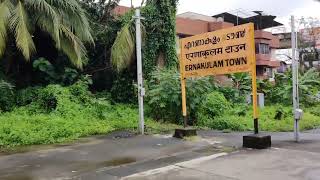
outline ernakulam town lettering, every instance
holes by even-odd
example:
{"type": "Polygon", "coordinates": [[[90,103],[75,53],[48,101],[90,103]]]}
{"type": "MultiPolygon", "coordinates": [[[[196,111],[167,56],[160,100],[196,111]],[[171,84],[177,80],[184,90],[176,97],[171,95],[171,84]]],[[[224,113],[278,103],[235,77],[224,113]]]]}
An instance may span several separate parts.
{"type": "Polygon", "coordinates": [[[186,49],[188,49],[200,46],[211,44],[216,44],[220,42],[220,38],[215,36],[211,38],[210,38],[195,40],[196,41],[187,42],[184,47],[186,49]]]}
{"type": "Polygon", "coordinates": [[[217,68],[228,67],[234,66],[247,65],[248,63],[247,57],[240,57],[238,58],[234,58],[222,60],[206,62],[193,64],[187,65],[185,65],[185,70],[186,72],[191,71],[193,71],[207,69],[217,68]]]}

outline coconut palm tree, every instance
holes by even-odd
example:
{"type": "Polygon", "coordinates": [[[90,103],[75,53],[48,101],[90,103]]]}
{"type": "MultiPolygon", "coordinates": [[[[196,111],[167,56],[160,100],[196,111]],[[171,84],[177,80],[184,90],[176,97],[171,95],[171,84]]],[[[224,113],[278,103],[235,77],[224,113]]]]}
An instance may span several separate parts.
{"type": "Polygon", "coordinates": [[[4,54],[9,34],[13,34],[15,39],[16,46],[26,60],[30,60],[31,56],[37,51],[33,40],[33,36],[36,36],[35,29],[39,28],[50,36],[55,44],[55,47],[65,53],[73,64],[79,68],[82,68],[83,59],[86,55],[86,50],[83,43],[85,42],[89,42],[93,43],[93,39],[90,32],[89,24],[84,11],[80,6],[77,0],[0,0],[0,57],[4,54]]]}

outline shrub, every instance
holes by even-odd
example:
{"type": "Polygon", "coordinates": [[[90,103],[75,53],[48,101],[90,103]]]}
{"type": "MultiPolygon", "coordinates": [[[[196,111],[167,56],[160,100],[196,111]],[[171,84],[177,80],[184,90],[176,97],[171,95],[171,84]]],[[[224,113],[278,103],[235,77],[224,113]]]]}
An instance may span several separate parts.
{"type": "MultiPolygon", "coordinates": [[[[151,77],[146,83],[146,90],[147,88],[146,98],[149,114],[152,117],[156,119],[169,120],[181,123],[182,116],[181,111],[181,89],[180,74],[174,70],[162,69],[163,70],[158,70],[152,73],[151,77]]],[[[195,113],[199,105],[203,100],[206,94],[211,91],[215,88],[210,78],[193,78],[187,80],[186,86],[187,94],[187,106],[190,119],[195,119],[195,113]]]]}
{"type": "Polygon", "coordinates": [[[249,111],[250,107],[249,108],[248,104],[234,104],[233,103],[232,108],[229,113],[229,114],[233,115],[242,116],[246,116],[248,111],[249,111]]]}
{"type": "Polygon", "coordinates": [[[15,100],[14,95],[15,97],[14,90],[14,86],[11,84],[3,80],[0,80],[0,95],[1,93],[0,100],[0,111],[10,111],[15,105],[15,100]]]}
{"type": "Polygon", "coordinates": [[[241,131],[250,130],[250,126],[245,123],[247,122],[243,120],[246,118],[239,118],[238,116],[230,115],[226,115],[218,117],[212,117],[201,114],[198,114],[197,125],[201,127],[206,127],[217,130],[227,130],[225,129],[236,131],[241,131]]]}
{"type": "Polygon", "coordinates": [[[146,101],[149,107],[150,112],[150,116],[156,119],[171,120],[177,122],[180,120],[181,112],[181,91],[180,78],[179,74],[175,71],[171,70],[158,70],[153,72],[151,76],[150,80],[146,81],[146,86],[147,90],[146,95],[146,101]]]}
{"type": "Polygon", "coordinates": [[[29,88],[22,89],[17,91],[16,96],[16,105],[19,106],[25,106],[30,104],[36,99],[37,99],[38,94],[38,90],[42,88],[39,87],[27,87],[29,88]]]}
{"type": "Polygon", "coordinates": [[[229,102],[236,103],[244,103],[246,100],[246,96],[244,95],[240,95],[240,91],[234,88],[230,87],[219,87],[217,90],[222,93],[229,102]]]}
{"type": "Polygon", "coordinates": [[[312,107],[307,110],[312,114],[316,116],[320,116],[320,104],[317,105],[312,107]]]}
{"type": "Polygon", "coordinates": [[[211,117],[221,116],[230,110],[230,104],[226,99],[222,93],[215,91],[208,94],[205,99],[200,105],[198,112],[199,113],[206,116],[211,117]]]}
{"type": "Polygon", "coordinates": [[[137,96],[136,89],[134,85],[134,75],[129,71],[127,70],[117,75],[112,85],[111,92],[111,96],[113,101],[117,103],[137,103],[137,96]]]}

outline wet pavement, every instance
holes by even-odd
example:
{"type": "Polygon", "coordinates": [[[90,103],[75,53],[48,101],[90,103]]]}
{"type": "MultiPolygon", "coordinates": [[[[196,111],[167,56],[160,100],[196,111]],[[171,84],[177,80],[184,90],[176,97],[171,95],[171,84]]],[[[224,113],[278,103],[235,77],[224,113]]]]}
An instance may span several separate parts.
{"type": "Polygon", "coordinates": [[[130,180],[141,179],[213,179],[225,180],[230,179],[256,179],[261,175],[260,179],[320,179],[320,134],[316,131],[312,131],[302,134],[300,143],[293,142],[293,133],[271,133],[273,148],[266,150],[258,150],[242,149],[242,136],[249,133],[224,133],[217,131],[199,131],[199,137],[183,140],[173,138],[169,135],[139,136],[125,132],[118,132],[105,136],[101,136],[83,139],[77,143],[66,145],[38,147],[40,150],[8,155],[0,155],[0,180],[65,180],[70,179],[75,180],[126,179],[130,180]],[[210,158],[220,154],[224,156],[210,158]],[[153,171],[159,169],[162,171],[153,171]]]}
{"type": "MultiPolygon", "coordinates": [[[[120,132],[104,136],[95,137],[83,140],[78,143],[70,145],[62,145],[47,149],[40,146],[40,150],[35,150],[28,152],[0,156],[0,180],[35,180],[58,179],[98,179],[96,178],[89,178],[89,176],[99,174],[97,171],[105,171],[112,168],[113,176],[117,177],[128,176],[130,172],[134,173],[156,167],[167,165],[173,162],[182,161],[222,151],[226,149],[213,147],[208,152],[196,152],[213,144],[206,141],[195,140],[188,141],[172,138],[171,135],[139,136],[134,135],[122,136],[125,132],[120,132]],[[141,165],[141,162],[148,162],[148,165],[145,164],[141,165]],[[135,164],[132,166],[121,167],[130,164],[135,164]]],[[[104,177],[109,176],[105,172],[104,177]]]]}
{"type": "Polygon", "coordinates": [[[169,179],[180,180],[195,180],[199,179],[204,180],[271,180],[320,180],[320,135],[318,130],[314,131],[311,131],[301,134],[301,142],[297,143],[293,141],[293,133],[267,133],[272,135],[272,148],[264,150],[260,150],[244,149],[240,148],[242,144],[242,136],[248,133],[232,133],[226,134],[215,131],[207,131],[199,133],[206,139],[214,138],[225,146],[233,146],[238,147],[238,150],[223,156],[206,160],[198,164],[196,160],[183,164],[174,164],[170,166],[163,167],[159,169],[146,171],[131,175],[124,178],[126,180],[165,180],[169,179]]]}

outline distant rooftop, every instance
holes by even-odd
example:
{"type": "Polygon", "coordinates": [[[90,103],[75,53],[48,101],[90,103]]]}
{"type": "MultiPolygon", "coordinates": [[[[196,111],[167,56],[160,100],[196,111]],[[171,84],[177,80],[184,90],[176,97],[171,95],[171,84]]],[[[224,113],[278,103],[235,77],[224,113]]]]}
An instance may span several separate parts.
{"type": "Polygon", "coordinates": [[[189,19],[198,20],[206,21],[211,22],[216,22],[217,20],[216,18],[209,16],[193,12],[184,12],[186,13],[178,14],[177,17],[189,19]]]}
{"type": "Polygon", "coordinates": [[[284,25],[274,20],[277,16],[268,15],[264,13],[261,11],[248,11],[241,9],[237,9],[235,10],[218,14],[213,16],[215,18],[223,18],[225,22],[229,22],[235,24],[235,25],[239,25],[251,22],[255,24],[255,28],[256,30],[260,30],[278,26],[284,25]]]}

